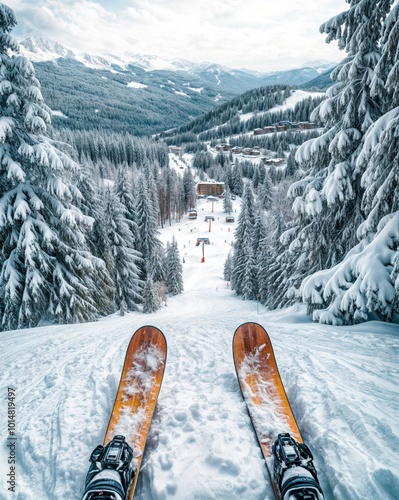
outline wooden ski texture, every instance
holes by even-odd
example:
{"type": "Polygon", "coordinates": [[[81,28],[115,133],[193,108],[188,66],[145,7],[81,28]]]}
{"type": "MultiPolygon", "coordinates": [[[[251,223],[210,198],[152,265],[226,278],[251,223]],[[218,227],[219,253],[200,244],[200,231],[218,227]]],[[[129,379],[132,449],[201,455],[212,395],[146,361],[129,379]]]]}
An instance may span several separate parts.
{"type": "Polygon", "coordinates": [[[117,434],[124,435],[127,441],[133,449],[136,473],[128,494],[127,499],[132,500],[136,486],[147,437],[161,386],[166,362],[167,352],[166,340],[163,334],[158,328],[151,326],[143,326],[135,332],[128,346],[118,389],[115,400],[113,411],[110,418],[104,441],[104,446],[117,434]]]}
{"type": "Polygon", "coordinates": [[[278,488],[273,479],[273,473],[270,459],[272,455],[272,445],[280,432],[289,432],[299,443],[304,442],[292,411],[279,373],[270,339],[264,328],[256,323],[245,323],[236,329],[233,340],[233,354],[235,366],[240,387],[243,397],[247,405],[248,411],[268,469],[276,498],[280,500],[280,494],[278,488]]]}

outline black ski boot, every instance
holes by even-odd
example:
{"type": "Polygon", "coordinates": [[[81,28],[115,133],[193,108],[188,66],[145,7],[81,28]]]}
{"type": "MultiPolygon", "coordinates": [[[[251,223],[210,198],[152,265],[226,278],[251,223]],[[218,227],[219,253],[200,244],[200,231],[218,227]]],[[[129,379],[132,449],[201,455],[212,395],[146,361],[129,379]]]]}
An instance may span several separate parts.
{"type": "Polygon", "coordinates": [[[274,480],[278,487],[281,495],[281,500],[323,500],[324,496],[317,477],[317,473],[312,461],[313,457],[309,449],[305,444],[299,443],[288,433],[279,434],[272,448],[274,463],[274,480]]]}
{"type": "Polygon", "coordinates": [[[101,445],[97,446],[91,455],[90,460],[91,464],[86,477],[85,491],[81,500],[126,500],[128,490],[135,473],[131,463],[133,456],[133,450],[125,441],[125,436],[116,435],[105,447],[101,445]]]}

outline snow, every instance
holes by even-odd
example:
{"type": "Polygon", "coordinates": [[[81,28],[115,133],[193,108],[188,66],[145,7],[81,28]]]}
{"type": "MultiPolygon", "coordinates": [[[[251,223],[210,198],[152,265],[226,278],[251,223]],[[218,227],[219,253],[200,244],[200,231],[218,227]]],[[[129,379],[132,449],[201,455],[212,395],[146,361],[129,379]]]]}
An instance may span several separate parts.
{"type": "Polygon", "coordinates": [[[277,105],[269,110],[269,112],[273,112],[282,111],[289,109],[294,109],[295,105],[299,102],[310,97],[313,98],[323,97],[326,94],[322,92],[310,92],[297,89],[286,99],[282,105],[277,105]]]}
{"type": "Polygon", "coordinates": [[[139,89],[148,87],[149,86],[141,83],[140,83],[132,81],[127,84],[127,87],[139,89]]]}
{"type": "MultiPolygon", "coordinates": [[[[145,324],[153,324],[162,329],[168,341],[168,356],[164,378],[145,453],[136,496],[140,500],[175,498],[181,500],[203,499],[260,500],[275,498],[235,375],[231,345],[233,333],[241,322],[256,321],[263,325],[271,337],[280,373],[303,436],[313,453],[326,499],[395,499],[399,490],[399,470],[397,466],[397,451],[399,447],[399,367],[398,363],[399,325],[373,321],[350,327],[312,324],[301,306],[270,312],[255,302],[240,300],[223,281],[223,265],[233,242],[234,224],[226,224],[221,201],[213,204],[201,199],[197,206],[199,218],[191,222],[186,215],[181,222],[161,230],[163,242],[176,238],[184,265],[184,293],[168,299],[167,307],[154,314],[129,313],[122,317],[116,313],[95,323],[50,326],[0,333],[0,420],[2,424],[0,455],[0,499],[80,499],[91,452],[104,437],[117,388],[127,345],[134,331],[145,324]],[[16,389],[17,495],[7,491],[7,387],[16,389]],[[205,245],[205,262],[201,264],[202,248],[194,246],[198,236],[209,236],[212,245],[205,245]],[[203,217],[212,213],[215,218],[210,231],[203,217]]],[[[265,425],[276,426],[271,412],[265,425]]],[[[239,199],[233,207],[238,211],[239,199]]]]}
{"type": "Polygon", "coordinates": [[[204,87],[191,87],[190,84],[184,84],[185,87],[190,90],[194,92],[201,93],[204,89],[204,87]]]}
{"type": "Polygon", "coordinates": [[[326,310],[316,309],[313,314],[314,319],[334,324],[340,324],[343,316],[354,310],[355,318],[363,320],[367,319],[369,310],[367,305],[373,302],[373,308],[388,317],[392,314],[391,309],[395,296],[394,285],[390,278],[395,256],[395,242],[399,240],[399,212],[384,217],[380,222],[377,235],[368,245],[366,240],[361,242],[350,251],[341,263],[330,269],[320,271],[305,279],[301,287],[302,295],[305,301],[309,299],[315,291],[319,292],[323,289],[323,295],[327,300],[332,299],[326,310]],[[357,308],[352,308],[355,303],[357,308]]]}
{"type": "Polygon", "coordinates": [[[310,92],[297,89],[293,91],[291,95],[285,100],[283,104],[275,106],[266,111],[258,112],[253,112],[245,113],[240,115],[240,121],[246,122],[254,116],[261,116],[267,113],[273,113],[290,109],[294,109],[296,104],[301,101],[310,97],[313,98],[321,97],[325,96],[325,93],[319,92],[310,92]]]}
{"type": "Polygon", "coordinates": [[[51,110],[51,114],[54,116],[56,116],[62,118],[67,118],[69,117],[62,112],[63,111],[57,110],[51,110]]]}
{"type": "Polygon", "coordinates": [[[174,94],[179,95],[189,97],[189,95],[183,91],[175,90],[177,89],[173,88],[171,89],[176,93],[174,94]]]}
{"type": "MultiPolygon", "coordinates": [[[[155,346],[151,346],[149,351],[146,349],[139,350],[133,360],[133,366],[126,376],[127,380],[135,380],[135,384],[126,386],[123,393],[123,400],[136,394],[141,394],[144,401],[147,397],[147,395],[153,387],[153,383],[154,373],[162,361],[163,356],[155,346]]],[[[127,407],[122,407],[120,417],[117,422],[114,429],[114,435],[122,434],[129,428],[129,435],[134,436],[133,442],[129,443],[133,448],[133,453],[136,458],[135,450],[138,450],[138,445],[141,439],[139,432],[141,426],[146,417],[144,408],[140,408],[133,416],[127,407]]]]}
{"type": "Polygon", "coordinates": [[[395,107],[395,108],[386,113],[377,120],[375,122],[370,128],[368,132],[365,135],[364,141],[364,145],[360,153],[356,163],[359,166],[366,161],[373,151],[377,149],[378,145],[383,134],[385,130],[389,129],[392,125],[398,119],[399,113],[399,107],[395,107]]]}
{"type": "MultiPolygon", "coordinates": [[[[262,443],[269,441],[269,437],[273,430],[278,430],[273,434],[277,434],[286,430],[286,420],[284,415],[282,415],[279,406],[273,402],[271,395],[275,394],[278,398],[274,385],[268,380],[260,378],[257,382],[257,392],[255,397],[260,399],[262,404],[256,404],[250,400],[254,397],[251,388],[244,382],[244,391],[245,397],[249,402],[249,407],[252,414],[257,422],[262,422],[261,426],[257,426],[257,431],[260,437],[262,443]]],[[[246,381],[249,375],[255,371],[260,365],[260,354],[262,347],[255,353],[245,357],[239,368],[239,375],[241,380],[246,381]]]]}

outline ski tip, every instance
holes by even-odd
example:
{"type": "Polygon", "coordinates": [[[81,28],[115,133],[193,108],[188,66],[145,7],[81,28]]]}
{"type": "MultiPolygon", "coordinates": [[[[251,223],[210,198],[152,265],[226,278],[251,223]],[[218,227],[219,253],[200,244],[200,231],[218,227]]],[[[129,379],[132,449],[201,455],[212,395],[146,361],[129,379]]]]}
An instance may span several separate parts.
{"type": "Polygon", "coordinates": [[[240,325],[235,331],[233,337],[233,350],[236,343],[239,342],[240,337],[242,339],[251,337],[256,338],[260,341],[263,339],[264,341],[271,342],[268,334],[264,327],[258,323],[254,322],[247,322],[240,325]]]}
{"type": "Polygon", "coordinates": [[[162,339],[162,340],[166,346],[167,343],[166,338],[163,332],[158,327],[151,325],[144,325],[137,329],[132,336],[132,340],[136,337],[143,336],[156,339],[162,339]]]}

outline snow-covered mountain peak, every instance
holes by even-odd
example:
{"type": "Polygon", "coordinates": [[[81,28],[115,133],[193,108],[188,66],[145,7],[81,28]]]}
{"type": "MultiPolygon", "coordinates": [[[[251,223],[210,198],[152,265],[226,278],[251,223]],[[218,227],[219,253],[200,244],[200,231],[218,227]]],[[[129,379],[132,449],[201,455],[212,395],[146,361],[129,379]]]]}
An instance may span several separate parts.
{"type": "Polygon", "coordinates": [[[183,59],[171,59],[151,54],[128,53],[123,57],[129,61],[129,63],[142,68],[147,71],[162,70],[168,70],[177,71],[181,70],[188,71],[192,70],[193,66],[196,64],[183,59]]]}
{"type": "Polygon", "coordinates": [[[58,59],[59,57],[74,59],[89,67],[99,69],[108,69],[113,66],[119,67],[124,70],[130,64],[141,68],[147,71],[161,70],[180,71],[191,71],[196,68],[198,68],[198,64],[182,59],[175,60],[151,54],[128,53],[124,54],[115,54],[109,53],[101,54],[95,54],[87,52],[75,52],[65,47],[61,44],[46,37],[37,32],[31,31],[26,34],[18,38],[22,53],[28,57],[32,62],[40,62],[58,59]]]}
{"type": "MultiPolygon", "coordinates": [[[[232,71],[232,69],[222,65],[215,63],[203,62],[205,63],[200,63],[199,66],[203,71],[207,71],[207,72],[220,75],[220,74],[227,73],[233,75],[235,74],[233,69],[232,71]]],[[[247,71],[245,69],[241,71],[247,71]]]]}
{"type": "Polygon", "coordinates": [[[74,52],[56,41],[49,39],[34,31],[31,31],[17,38],[23,52],[32,62],[37,62],[58,59],[59,57],[70,58],[74,58],[75,56],[74,52]]]}
{"type": "Polygon", "coordinates": [[[326,60],[312,60],[314,61],[309,61],[301,65],[300,68],[311,68],[319,73],[319,74],[323,73],[329,69],[331,69],[336,66],[337,63],[335,62],[330,61],[326,60]]]}

